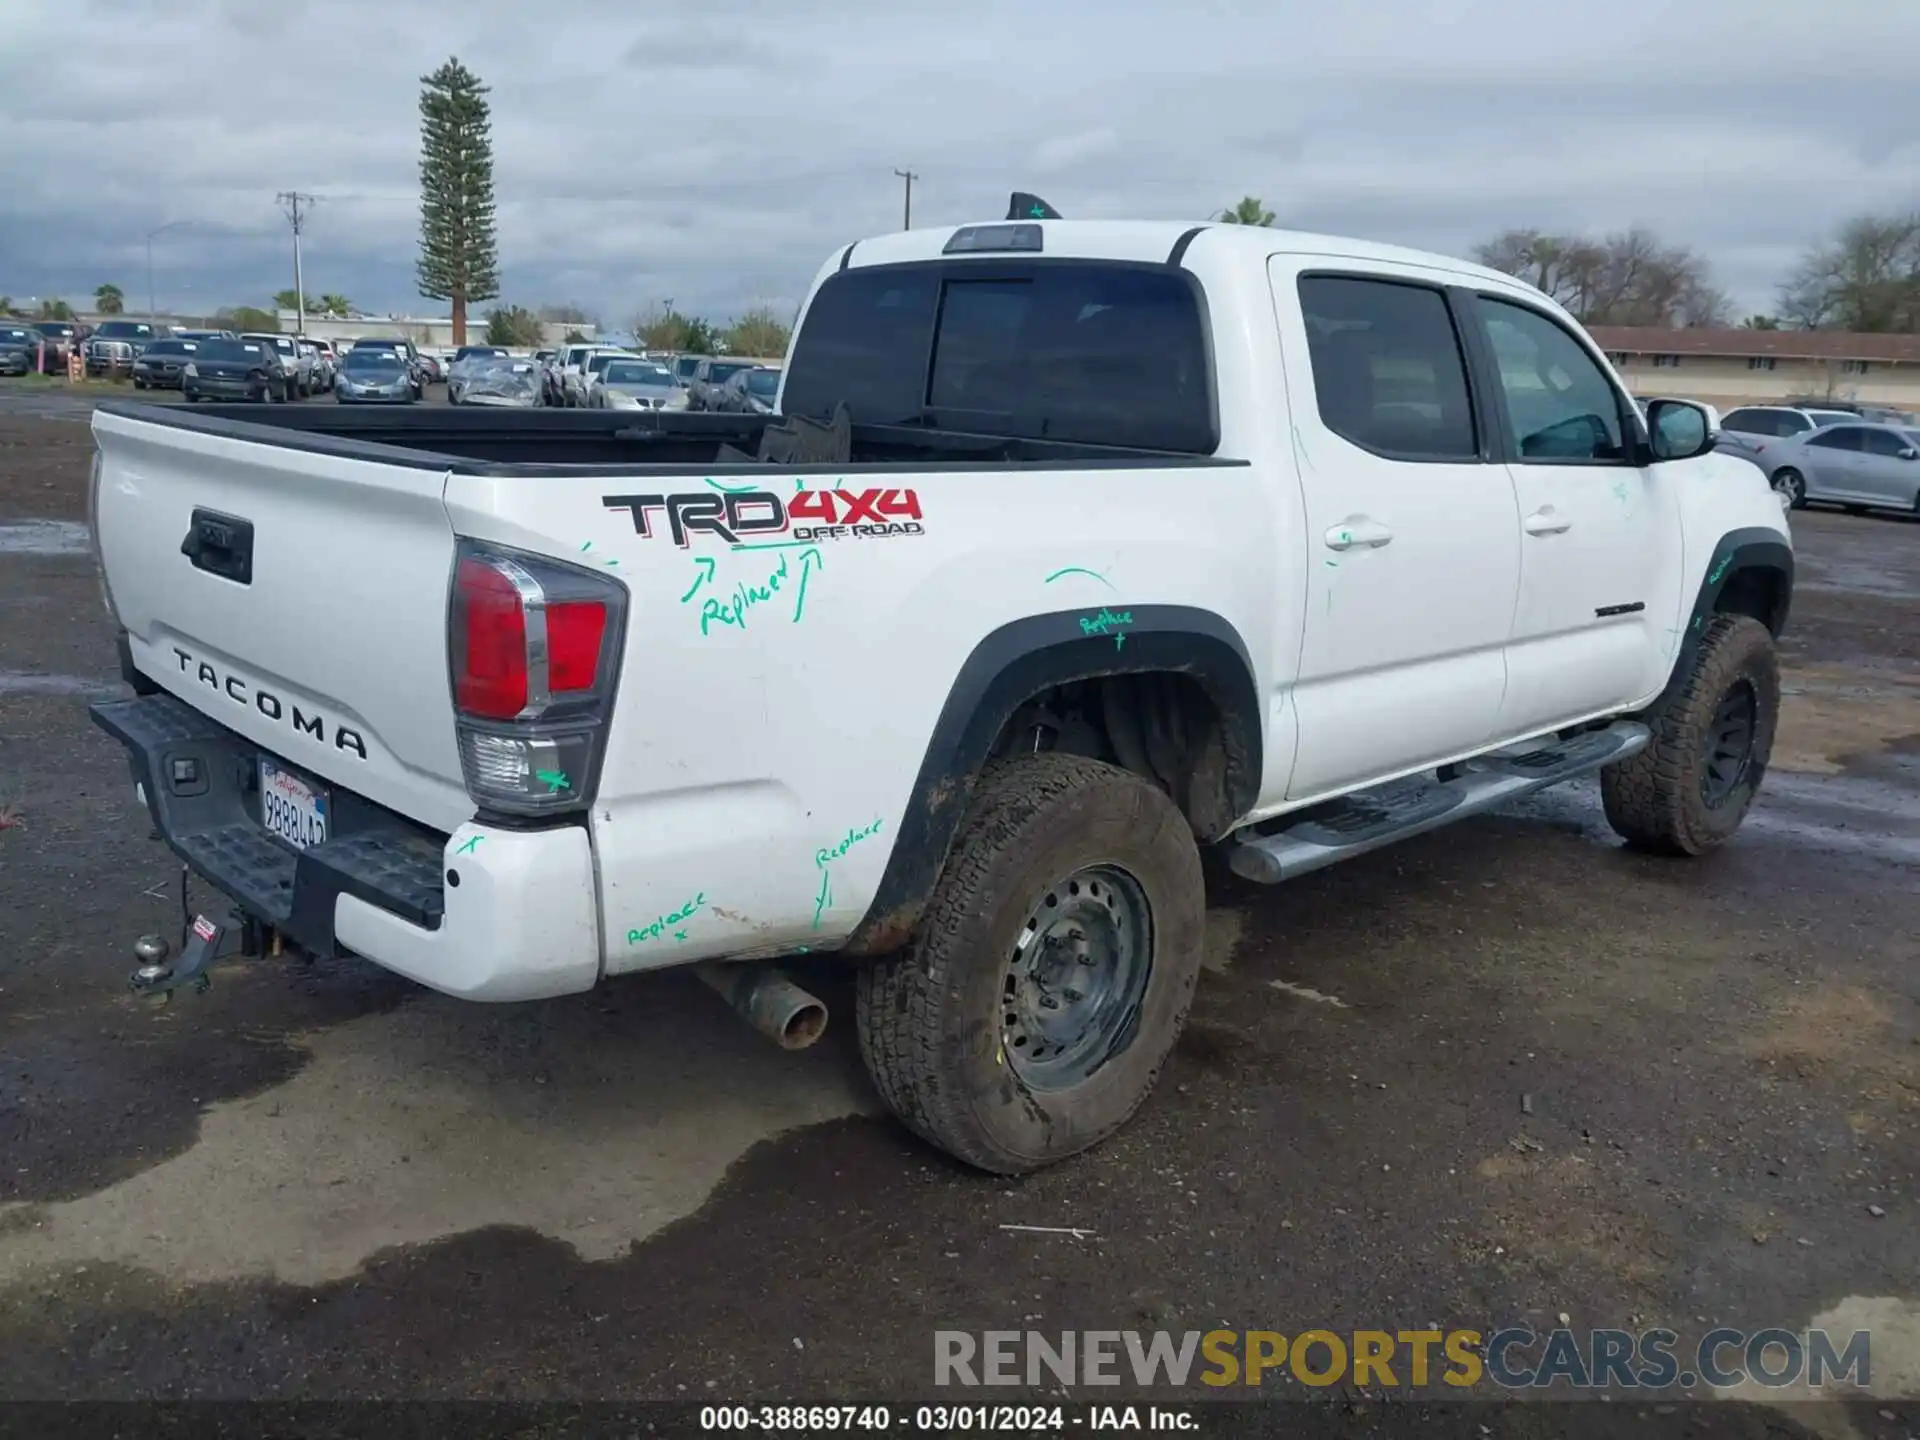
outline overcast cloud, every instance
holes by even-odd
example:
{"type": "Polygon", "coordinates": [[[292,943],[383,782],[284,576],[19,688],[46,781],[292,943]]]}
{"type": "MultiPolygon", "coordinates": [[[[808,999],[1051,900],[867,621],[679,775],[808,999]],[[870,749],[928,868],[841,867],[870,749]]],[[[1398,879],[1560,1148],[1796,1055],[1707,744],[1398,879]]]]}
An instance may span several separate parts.
{"type": "Polygon", "coordinates": [[[1377,0],[1357,5],[1149,0],[698,0],[685,4],[388,0],[0,0],[0,293],[79,300],[110,280],[145,310],[147,232],[186,219],[153,242],[156,300],[164,311],[261,302],[292,283],[290,238],[273,194],[291,188],[322,196],[304,240],[307,291],[344,293],[370,312],[445,313],[415,294],[418,78],[454,54],[492,86],[503,298],[521,304],[578,301],[613,325],[662,302],[723,318],[760,303],[790,310],[832,247],[900,224],[900,166],[913,168],[916,225],[999,217],[1012,188],[1036,189],[1070,217],[1201,218],[1251,192],[1289,225],[1458,253],[1517,224],[1600,233],[1638,223],[1704,251],[1743,311],[1771,308],[1775,283],[1801,250],[1851,214],[1920,204],[1920,4],[1829,0],[1815,12],[1777,0],[1377,0]]]}

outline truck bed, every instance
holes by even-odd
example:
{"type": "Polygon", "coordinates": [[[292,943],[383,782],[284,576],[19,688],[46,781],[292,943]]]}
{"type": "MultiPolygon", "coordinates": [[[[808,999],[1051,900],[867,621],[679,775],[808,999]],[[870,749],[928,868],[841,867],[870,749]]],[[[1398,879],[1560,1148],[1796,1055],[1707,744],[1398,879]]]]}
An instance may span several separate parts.
{"type": "MultiPolygon", "coordinates": [[[[439,406],[384,407],[301,404],[162,405],[109,400],[99,410],[158,425],[321,454],[472,475],[507,477],[617,470],[624,474],[750,475],[769,466],[753,458],[773,417],[709,413],[439,406]]],[[[1067,467],[1183,466],[1238,462],[1127,446],[1105,446],[916,427],[854,424],[849,457],[815,464],[779,464],[782,473],[843,471],[850,465],[901,468],[944,467],[972,469],[995,464],[1067,467]]]]}

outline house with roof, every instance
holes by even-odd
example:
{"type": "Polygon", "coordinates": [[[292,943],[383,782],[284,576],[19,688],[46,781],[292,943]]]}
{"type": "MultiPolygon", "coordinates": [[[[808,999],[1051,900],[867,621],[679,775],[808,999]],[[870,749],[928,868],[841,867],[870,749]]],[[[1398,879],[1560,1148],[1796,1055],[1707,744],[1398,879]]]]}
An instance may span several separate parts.
{"type": "Polygon", "coordinates": [[[1804,330],[1632,327],[1600,325],[1589,330],[1636,396],[1696,398],[1725,410],[1736,405],[1848,401],[1920,412],[1920,335],[1804,330]]]}

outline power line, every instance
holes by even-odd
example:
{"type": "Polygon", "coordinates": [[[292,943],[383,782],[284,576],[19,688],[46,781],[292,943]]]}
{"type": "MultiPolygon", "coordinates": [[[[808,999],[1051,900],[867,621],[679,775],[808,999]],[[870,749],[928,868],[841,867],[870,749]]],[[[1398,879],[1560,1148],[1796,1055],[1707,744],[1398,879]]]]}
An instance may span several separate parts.
{"type": "Polygon", "coordinates": [[[920,177],[910,170],[895,169],[893,173],[905,181],[905,192],[903,218],[903,229],[911,230],[912,189],[914,181],[920,177]]]}
{"type": "Polygon", "coordinates": [[[296,333],[303,331],[305,323],[304,290],[302,264],[301,237],[307,213],[303,206],[309,208],[317,202],[318,197],[296,191],[278,192],[276,199],[286,213],[292,230],[294,245],[294,271],[296,303],[296,333]]]}

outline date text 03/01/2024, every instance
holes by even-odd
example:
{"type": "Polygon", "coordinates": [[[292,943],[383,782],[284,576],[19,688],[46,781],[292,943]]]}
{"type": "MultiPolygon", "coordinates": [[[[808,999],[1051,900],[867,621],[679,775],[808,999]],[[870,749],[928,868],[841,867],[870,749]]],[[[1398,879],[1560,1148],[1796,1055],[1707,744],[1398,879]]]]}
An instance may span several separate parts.
{"type": "Polygon", "coordinates": [[[1156,1405],[1043,1405],[946,1404],[896,1408],[882,1405],[702,1406],[698,1420],[702,1431],[745,1433],[793,1433],[914,1431],[918,1433],[977,1432],[1058,1435],[1070,1430],[1192,1432],[1200,1428],[1196,1415],[1188,1409],[1156,1405]]]}

